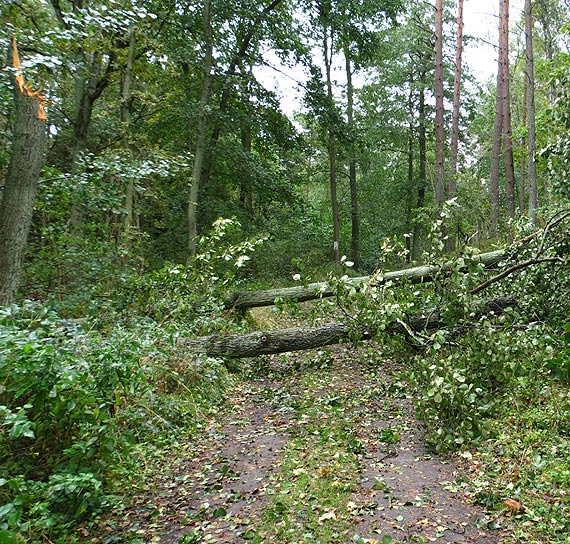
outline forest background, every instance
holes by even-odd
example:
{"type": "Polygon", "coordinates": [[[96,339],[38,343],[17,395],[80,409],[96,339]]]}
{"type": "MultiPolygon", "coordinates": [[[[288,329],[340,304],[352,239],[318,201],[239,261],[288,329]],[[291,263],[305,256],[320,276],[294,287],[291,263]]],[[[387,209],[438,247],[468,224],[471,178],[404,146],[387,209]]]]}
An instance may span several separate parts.
{"type": "MultiPolygon", "coordinates": [[[[506,294],[518,296],[518,311],[509,313],[512,327],[487,325],[467,337],[490,352],[490,365],[462,368],[474,385],[484,381],[486,390],[445,406],[445,396],[458,392],[446,380],[466,358],[450,328],[430,336],[428,353],[447,364],[436,372],[425,352],[414,375],[424,403],[418,410],[432,427],[431,445],[440,451],[478,443],[489,435],[483,420],[500,407],[500,392],[520,391],[520,399],[550,398],[542,422],[565,461],[554,469],[558,455],[539,454],[549,484],[557,489],[569,482],[567,403],[564,392],[570,373],[568,315],[568,201],[570,197],[570,104],[569,3],[564,0],[528,0],[509,18],[509,2],[497,0],[499,36],[494,77],[481,84],[461,56],[463,43],[478,47],[475,37],[462,33],[461,2],[274,0],[256,5],[238,1],[17,0],[0,2],[3,58],[0,92],[0,245],[1,361],[0,415],[3,419],[0,534],[53,539],[120,501],[121,483],[135,475],[137,452],[160,451],[172,426],[191,427],[224,394],[234,362],[179,353],[178,337],[245,331],[255,325],[227,310],[223,299],[234,290],[298,284],[410,267],[415,264],[462,259],[452,279],[432,287],[422,304],[437,304],[451,322],[471,312],[475,287],[485,271],[474,265],[464,269],[480,252],[509,247],[537,262],[511,276],[506,294]],[[275,70],[299,72],[297,112],[290,118],[284,114],[276,91],[267,89],[263,80],[275,70]]],[[[418,295],[413,289],[393,295],[397,309],[390,315],[338,285],[360,317],[384,324],[408,317],[418,295]]],[[[538,530],[564,534],[569,523],[553,511],[538,530]]],[[[505,295],[497,284],[493,296],[505,295]]]]}

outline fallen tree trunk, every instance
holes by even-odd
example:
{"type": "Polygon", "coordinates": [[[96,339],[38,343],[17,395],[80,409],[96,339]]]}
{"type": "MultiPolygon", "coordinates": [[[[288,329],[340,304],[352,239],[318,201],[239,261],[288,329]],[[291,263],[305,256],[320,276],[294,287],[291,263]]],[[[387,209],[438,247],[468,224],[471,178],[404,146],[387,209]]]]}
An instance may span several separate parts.
{"type": "MultiPolygon", "coordinates": [[[[179,340],[179,345],[195,353],[204,353],[209,356],[218,357],[225,356],[238,358],[280,353],[310,349],[339,343],[352,338],[365,339],[370,339],[381,333],[389,335],[402,334],[408,335],[412,333],[436,329],[442,327],[444,323],[440,315],[434,314],[427,316],[414,316],[407,323],[401,322],[393,322],[382,331],[359,328],[349,324],[336,322],[317,327],[308,328],[304,327],[262,331],[245,334],[221,335],[179,340]]],[[[475,315],[474,319],[492,312],[499,315],[506,308],[515,304],[515,300],[511,298],[498,298],[490,301],[483,305],[479,305],[474,308],[475,315]]]]}
{"type": "MultiPolygon", "coordinates": [[[[300,302],[335,296],[335,289],[327,282],[319,282],[303,286],[244,292],[236,292],[226,298],[225,303],[227,308],[245,309],[255,307],[269,306],[274,304],[276,299],[300,302]]],[[[378,284],[394,281],[405,280],[414,283],[429,282],[439,273],[452,265],[452,262],[444,265],[425,265],[386,273],[381,276],[367,276],[351,278],[348,281],[357,288],[373,280],[378,284]]],[[[498,263],[506,255],[504,250],[495,251],[481,254],[475,258],[486,267],[490,267],[498,263]]]]}

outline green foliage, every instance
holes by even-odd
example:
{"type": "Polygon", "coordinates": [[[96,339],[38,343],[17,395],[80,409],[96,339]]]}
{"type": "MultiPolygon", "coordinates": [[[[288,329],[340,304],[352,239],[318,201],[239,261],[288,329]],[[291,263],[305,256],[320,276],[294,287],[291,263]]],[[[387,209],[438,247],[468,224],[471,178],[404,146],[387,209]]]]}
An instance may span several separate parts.
{"type": "Polygon", "coordinates": [[[555,378],[563,382],[568,383],[570,382],[570,323],[566,323],[563,327],[563,333],[561,334],[559,342],[560,346],[559,350],[555,357],[554,357],[547,362],[546,367],[555,378]]]}
{"type": "Polygon", "coordinates": [[[546,121],[549,133],[549,141],[541,153],[541,157],[547,165],[551,190],[559,197],[567,201],[570,197],[570,171],[568,167],[570,157],[569,153],[570,145],[570,118],[569,114],[570,96],[570,53],[560,53],[556,67],[552,71],[549,83],[556,91],[557,96],[549,117],[546,121]]]}
{"type": "Polygon", "coordinates": [[[179,428],[188,428],[195,424],[199,406],[218,401],[227,381],[227,372],[221,361],[205,358],[188,360],[178,355],[175,342],[178,333],[160,327],[150,321],[139,320],[126,329],[120,326],[98,331],[91,321],[62,319],[46,306],[27,302],[24,306],[3,310],[0,316],[0,423],[3,431],[0,440],[0,456],[2,460],[0,496],[3,506],[0,510],[0,529],[32,535],[56,535],[72,524],[118,504],[115,487],[123,473],[136,458],[135,445],[179,428]]]}
{"type": "Polygon", "coordinates": [[[211,234],[200,238],[198,242],[198,252],[189,266],[169,264],[157,271],[141,275],[132,275],[126,278],[116,297],[120,310],[147,316],[159,321],[173,321],[190,326],[205,334],[232,325],[220,316],[224,306],[223,295],[228,289],[236,287],[252,257],[253,252],[266,240],[265,236],[245,240],[241,239],[241,225],[234,219],[225,219],[221,218],[213,223],[211,234]]]}
{"type": "Polygon", "coordinates": [[[488,321],[481,324],[479,329],[472,332],[451,347],[432,348],[430,357],[420,357],[411,376],[419,391],[418,414],[427,424],[426,441],[437,451],[447,451],[470,444],[478,443],[489,435],[490,419],[504,400],[505,394],[515,387],[523,387],[546,375],[544,362],[552,351],[547,330],[542,327],[525,330],[498,330],[488,321]]]}

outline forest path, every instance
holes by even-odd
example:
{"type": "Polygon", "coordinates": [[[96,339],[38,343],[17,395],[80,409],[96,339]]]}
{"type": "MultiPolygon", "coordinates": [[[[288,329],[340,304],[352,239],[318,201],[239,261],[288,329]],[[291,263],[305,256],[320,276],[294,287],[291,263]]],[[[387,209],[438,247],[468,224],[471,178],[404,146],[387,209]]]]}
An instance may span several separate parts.
{"type": "Polygon", "coordinates": [[[248,378],[228,393],[227,407],[209,425],[197,443],[189,444],[186,455],[170,464],[171,478],[160,483],[152,497],[139,496],[128,509],[117,529],[123,535],[132,535],[125,540],[110,540],[135,544],[157,542],[165,544],[268,542],[304,544],[319,543],[457,542],[486,544],[499,543],[501,534],[476,527],[483,514],[462,491],[459,467],[451,457],[432,456],[424,446],[420,426],[414,415],[407,384],[401,378],[403,369],[388,361],[379,362],[376,351],[337,345],[334,349],[276,356],[252,363],[248,378]]]}

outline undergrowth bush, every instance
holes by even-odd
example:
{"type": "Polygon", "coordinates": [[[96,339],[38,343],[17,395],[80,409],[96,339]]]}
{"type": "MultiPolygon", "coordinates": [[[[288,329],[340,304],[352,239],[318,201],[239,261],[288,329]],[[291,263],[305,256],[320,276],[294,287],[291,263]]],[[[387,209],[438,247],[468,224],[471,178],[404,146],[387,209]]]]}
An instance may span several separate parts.
{"type": "Polygon", "coordinates": [[[90,320],[63,320],[53,311],[40,303],[29,303],[0,311],[0,465],[0,529],[30,535],[49,535],[118,503],[119,499],[115,495],[122,462],[137,444],[192,427],[204,406],[218,403],[230,378],[222,361],[208,358],[184,358],[176,348],[177,333],[148,320],[139,320],[135,328],[94,329],[90,320]]]}
{"type": "Polygon", "coordinates": [[[417,413],[426,424],[426,442],[436,451],[446,451],[477,443],[489,436],[491,417],[496,414],[507,394],[514,389],[532,389],[534,385],[545,379],[548,372],[547,361],[551,359],[554,351],[548,329],[542,326],[529,328],[497,330],[490,322],[486,322],[481,328],[474,330],[454,345],[431,350],[428,356],[417,357],[415,369],[409,374],[418,391],[417,413]]]}
{"type": "Polygon", "coordinates": [[[92,519],[108,508],[119,506],[128,482],[144,469],[138,457],[175,443],[176,437],[197,431],[201,419],[218,406],[232,378],[223,360],[183,353],[177,343],[178,336],[244,326],[232,324],[222,312],[222,287],[235,287],[238,274],[261,239],[239,242],[239,223],[222,219],[215,222],[212,234],[200,240],[200,251],[190,266],[172,265],[146,275],[122,275],[105,300],[89,307],[94,312],[72,320],[66,301],[30,302],[0,310],[0,530],[0,541],[30,538],[30,542],[64,541],[67,533],[81,521],[92,519]]]}
{"type": "Polygon", "coordinates": [[[211,232],[198,240],[198,253],[188,265],[174,264],[167,264],[159,270],[140,275],[132,275],[124,279],[123,285],[119,286],[114,296],[115,310],[147,316],[161,322],[172,322],[190,329],[197,333],[205,334],[233,327],[233,323],[223,315],[224,307],[223,295],[229,290],[236,287],[245,274],[252,253],[265,241],[266,237],[242,240],[241,225],[235,219],[220,219],[214,222],[211,232]]]}

